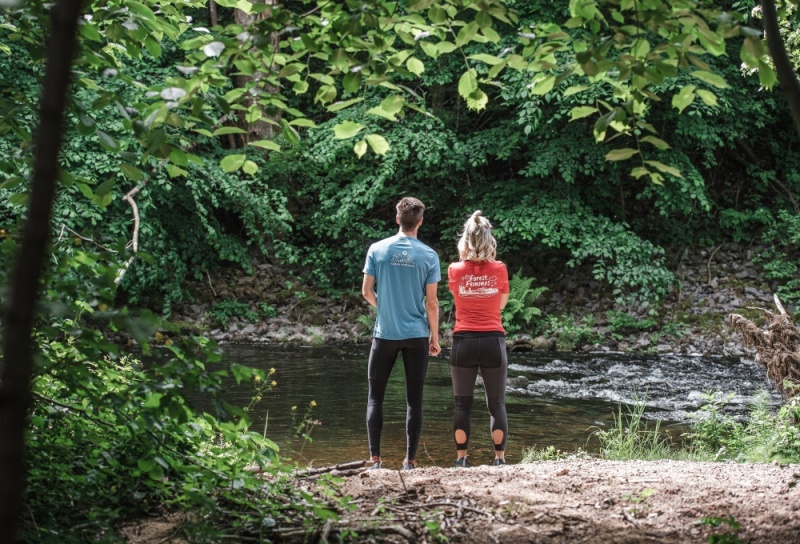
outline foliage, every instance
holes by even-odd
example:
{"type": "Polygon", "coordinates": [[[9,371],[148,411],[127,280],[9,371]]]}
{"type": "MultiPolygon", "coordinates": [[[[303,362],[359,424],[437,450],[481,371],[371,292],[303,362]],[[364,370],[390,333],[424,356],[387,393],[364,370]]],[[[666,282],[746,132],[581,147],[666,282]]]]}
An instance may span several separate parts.
{"type": "Polygon", "coordinates": [[[746,422],[739,421],[723,412],[725,406],[731,397],[717,392],[711,392],[706,395],[706,402],[695,416],[691,431],[688,436],[693,450],[702,455],[721,460],[733,460],[745,462],[771,462],[794,463],[800,460],[800,430],[797,426],[796,407],[791,403],[783,405],[776,411],[772,411],[768,396],[763,392],[750,409],[749,417],[746,422]]]}
{"type": "Polygon", "coordinates": [[[249,431],[247,409],[220,402],[216,396],[227,383],[253,383],[254,398],[259,398],[270,387],[263,372],[234,364],[224,365],[212,341],[175,334],[155,317],[136,317],[126,309],[111,309],[117,263],[79,249],[59,255],[46,295],[46,311],[34,338],[40,353],[32,391],[36,401],[30,419],[28,445],[30,473],[26,497],[25,540],[40,542],[84,542],[102,536],[110,542],[120,521],[145,516],[163,506],[189,509],[201,514],[214,532],[226,525],[233,528],[269,517],[280,521],[289,515],[280,500],[260,501],[259,510],[242,509],[232,516],[230,505],[254,504],[255,495],[281,497],[293,493],[280,476],[278,448],[270,439],[249,431]],[[142,342],[142,356],[121,354],[119,346],[106,339],[109,333],[122,326],[142,342]],[[269,484],[244,468],[249,464],[275,471],[276,478],[269,484]],[[160,338],[161,346],[152,346],[147,338],[160,338]],[[197,408],[200,397],[205,408],[197,408]]]}
{"type": "Polygon", "coordinates": [[[258,305],[257,309],[253,309],[250,304],[231,299],[226,299],[212,304],[208,313],[212,320],[220,325],[223,329],[227,329],[230,322],[234,318],[248,322],[254,322],[260,319],[268,319],[276,316],[276,312],[275,308],[266,302],[262,302],[258,305]]]}
{"type": "Polygon", "coordinates": [[[614,419],[614,425],[606,430],[601,429],[594,432],[600,442],[600,454],[603,459],[614,460],[656,460],[672,458],[676,451],[669,437],[664,435],[660,429],[660,422],[656,422],[654,426],[648,426],[643,418],[645,403],[643,399],[635,398],[634,404],[627,409],[627,415],[623,414],[621,405],[614,419]]]}
{"type": "Polygon", "coordinates": [[[594,322],[594,316],[590,314],[585,316],[578,321],[572,315],[551,315],[546,318],[545,323],[545,333],[556,337],[556,349],[563,351],[569,351],[577,349],[586,344],[590,344],[597,341],[596,334],[593,330],[594,322]]]}
{"type": "Polygon", "coordinates": [[[740,524],[733,515],[726,517],[710,516],[706,516],[701,519],[699,523],[710,527],[715,530],[709,536],[708,540],[709,544],[741,544],[745,542],[738,538],[735,533],[740,529],[740,524]],[[724,528],[725,526],[729,527],[731,531],[721,532],[716,532],[717,529],[724,528]]]}
{"type": "Polygon", "coordinates": [[[757,257],[757,261],[763,263],[766,278],[778,282],[776,293],[782,301],[791,304],[797,304],[800,300],[800,268],[798,268],[798,256],[800,256],[800,217],[795,213],[785,210],[780,210],[774,221],[770,223],[764,238],[769,244],[765,251],[757,257]]]}
{"type": "Polygon", "coordinates": [[[530,463],[542,461],[554,461],[578,458],[587,458],[588,454],[580,449],[572,453],[562,451],[551,445],[544,448],[537,448],[534,446],[523,449],[520,463],[530,463]]]}
{"type": "Polygon", "coordinates": [[[608,325],[612,335],[619,337],[622,335],[649,330],[657,325],[657,321],[653,317],[648,317],[640,320],[633,316],[627,312],[616,310],[611,310],[607,312],[608,325]]]}
{"type": "Polygon", "coordinates": [[[507,304],[502,313],[503,326],[506,331],[511,333],[519,331],[525,326],[530,324],[532,318],[541,315],[541,310],[533,305],[540,295],[548,289],[542,286],[534,288],[530,286],[536,279],[532,277],[524,277],[521,269],[509,279],[509,295],[507,304]]]}

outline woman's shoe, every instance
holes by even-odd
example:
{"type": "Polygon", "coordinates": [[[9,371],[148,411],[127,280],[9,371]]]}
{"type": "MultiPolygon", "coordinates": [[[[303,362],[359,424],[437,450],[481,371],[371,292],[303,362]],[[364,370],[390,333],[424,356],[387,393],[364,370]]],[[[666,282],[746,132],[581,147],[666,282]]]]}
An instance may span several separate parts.
{"type": "Polygon", "coordinates": [[[495,458],[493,462],[493,466],[498,466],[507,464],[503,458],[495,458]]]}
{"type": "Polygon", "coordinates": [[[407,471],[416,469],[416,465],[406,461],[402,463],[402,469],[403,471],[407,471]]]}
{"type": "Polygon", "coordinates": [[[464,468],[468,467],[469,465],[468,461],[466,456],[459,458],[455,461],[454,465],[455,467],[464,468]]]}

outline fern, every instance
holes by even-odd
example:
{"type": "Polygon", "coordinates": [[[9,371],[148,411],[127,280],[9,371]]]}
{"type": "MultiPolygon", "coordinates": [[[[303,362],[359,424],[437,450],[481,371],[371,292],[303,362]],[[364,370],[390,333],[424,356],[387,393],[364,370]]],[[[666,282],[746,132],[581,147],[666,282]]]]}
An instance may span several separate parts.
{"type": "Polygon", "coordinates": [[[502,313],[503,326],[507,332],[516,332],[522,329],[522,327],[530,323],[533,317],[541,315],[541,310],[533,304],[547,288],[542,286],[538,287],[532,287],[535,277],[523,277],[521,269],[509,279],[509,297],[508,302],[502,313]]]}

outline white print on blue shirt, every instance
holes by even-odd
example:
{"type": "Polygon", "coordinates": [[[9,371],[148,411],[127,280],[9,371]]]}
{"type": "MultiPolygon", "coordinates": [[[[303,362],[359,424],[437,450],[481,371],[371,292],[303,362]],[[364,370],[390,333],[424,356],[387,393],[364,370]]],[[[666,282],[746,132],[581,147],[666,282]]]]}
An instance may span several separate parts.
{"type": "Polygon", "coordinates": [[[391,266],[395,266],[416,267],[413,256],[407,251],[401,251],[403,252],[396,253],[392,255],[390,262],[391,266]]]}

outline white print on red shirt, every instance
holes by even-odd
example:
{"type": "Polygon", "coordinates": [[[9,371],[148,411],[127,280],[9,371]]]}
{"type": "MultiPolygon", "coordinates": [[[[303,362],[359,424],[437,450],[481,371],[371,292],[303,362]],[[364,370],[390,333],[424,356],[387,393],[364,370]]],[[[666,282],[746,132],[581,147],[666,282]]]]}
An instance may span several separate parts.
{"type": "Polygon", "coordinates": [[[491,297],[499,292],[497,284],[497,276],[482,275],[478,276],[468,274],[461,277],[459,281],[459,295],[463,297],[473,297],[480,298],[491,297]]]}

